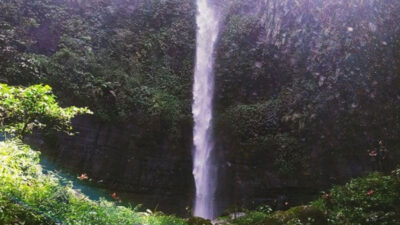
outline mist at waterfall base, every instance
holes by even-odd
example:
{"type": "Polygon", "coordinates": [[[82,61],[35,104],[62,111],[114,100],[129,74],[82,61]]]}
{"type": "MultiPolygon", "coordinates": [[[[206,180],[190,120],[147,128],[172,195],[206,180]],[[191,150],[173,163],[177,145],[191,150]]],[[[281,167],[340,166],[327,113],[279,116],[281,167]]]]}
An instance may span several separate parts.
{"type": "Polygon", "coordinates": [[[198,11],[196,20],[198,25],[197,32],[196,63],[194,75],[193,98],[193,103],[192,110],[194,118],[194,133],[193,142],[194,146],[193,161],[193,173],[195,181],[196,193],[194,208],[194,216],[209,219],[215,219],[215,193],[217,185],[217,168],[214,162],[213,147],[214,147],[212,133],[213,107],[214,83],[214,75],[213,71],[214,63],[214,51],[219,31],[219,21],[216,9],[206,0],[197,0],[198,11]]]}

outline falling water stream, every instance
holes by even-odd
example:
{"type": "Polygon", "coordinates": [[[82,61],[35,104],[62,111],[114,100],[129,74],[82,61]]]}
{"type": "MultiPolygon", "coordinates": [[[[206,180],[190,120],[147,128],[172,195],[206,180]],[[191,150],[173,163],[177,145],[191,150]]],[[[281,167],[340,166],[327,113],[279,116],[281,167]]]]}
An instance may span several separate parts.
{"type": "Polygon", "coordinates": [[[213,105],[214,85],[214,74],[213,70],[214,64],[214,52],[215,46],[219,32],[219,18],[215,7],[207,0],[197,0],[198,13],[197,16],[197,39],[196,62],[194,78],[193,97],[194,99],[192,109],[194,120],[194,139],[193,137],[194,147],[193,160],[194,164],[193,173],[195,181],[196,191],[194,210],[194,216],[210,219],[214,219],[215,215],[215,199],[217,168],[214,162],[213,151],[214,144],[212,134],[213,105]]]}

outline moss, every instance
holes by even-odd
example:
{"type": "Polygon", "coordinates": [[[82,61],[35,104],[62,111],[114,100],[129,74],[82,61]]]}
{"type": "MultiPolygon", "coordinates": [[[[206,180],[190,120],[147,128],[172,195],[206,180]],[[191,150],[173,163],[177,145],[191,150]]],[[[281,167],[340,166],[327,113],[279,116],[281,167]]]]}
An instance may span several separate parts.
{"type": "Polygon", "coordinates": [[[399,212],[400,198],[400,179],[395,176],[389,176],[378,173],[372,173],[366,177],[353,179],[344,186],[336,186],[327,193],[323,197],[312,203],[314,205],[327,213],[331,225],[349,224],[347,223],[356,224],[370,225],[381,224],[388,224],[392,225],[396,224],[400,224],[400,216],[399,212]]]}
{"type": "Polygon", "coordinates": [[[294,207],[286,211],[280,211],[276,212],[272,215],[272,219],[276,221],[278,221],[282,224],[287,224],[295,220],[298,220],[303,223],[307,223],[313,225],[323,225],[327,224],[327,221],[323,212],[317,208],[313,206],[297,206],[299,207],[294,207]]]}
{"type": "MultiPolygon", "coordinates": [[[[236,219],[232,222],[232,224],[237,225],[250,225],[248,224],[255,225],[262,225],[266,223],[266,222],[270,220],[270,214],[263,212],[256,211],[252,211],[252,212],[247,213],[247,215],[236,219]]],[[[269,224],[268,222],[267,224],[269,224]]]]}
{"type": "Polygon", "coordinates": [[[286,211],[277,211],[271,214],[260,212],[251,212],[244,217],[232,221],[232,224],[237,225],[291,225],[295,224],[314,225],[327,225],[327,220],[323,212],[317,208],[313,206],[297,206],[299,207],[294,207],[286,211]]]}
{"type": "MultiPolygon", "coordinates": [[[[30,148],[19,141],[0,142],[0,224],[18,224],[41,225],[61,224],[100,225],[130,225],[134,224],[147,225],[186,225],[186,221],[183,219],[159,213],[150,214],[138,212],[136,209],[127,207],[120,206],[114,202],[110,202],[103,199],[99,201],[91,201],[87,196],[80,194],[69,185],[65,186],[60,182],[59,177],[51,173],[46,174],[42,172],[42,168],[39,163],[39,153],[34,151],[30,148]]],[[[210,223],[204,223],[206,225],[210,225],[210,223]]],[[[197,225],[202,225],[203,223],[199,223],[197,225]]]]}
{"type": "Polygon", "coordinates": [[[188,224],[189,225],[212,225],[211,221],[209,220],[204,219],[202,218],[196,217],[192,217],[190,218],[189,218],[187,222],[188,224]]]}

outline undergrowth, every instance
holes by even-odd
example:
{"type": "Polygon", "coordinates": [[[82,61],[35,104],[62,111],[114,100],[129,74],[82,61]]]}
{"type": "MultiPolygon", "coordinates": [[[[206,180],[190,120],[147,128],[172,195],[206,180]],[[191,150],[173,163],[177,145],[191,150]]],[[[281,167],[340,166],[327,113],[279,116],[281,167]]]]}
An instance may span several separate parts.
{"type": "Polygon", "coordinates": [[[397,170],[390,175],[386,175],[379,173],[373,173],[365,177],[353,179],[343,186],[335,186],[328,192],[324,192],[321,197],[309,205],[294,207],[286,211],[263,211],[257,210],[247,212],[245,216],[228,222],[231,225],[400,225],[400,172],[397,170]]]}
{"type": "Polygon", "coordinates": [[[0,143],[0,224],[5,225],[50,225],[54,224],[83,225],[134,225],[183,225],[187,223],[182,219],[160,213],[151,213],[139,212],[137,208],[131,208],[117,205],[116,203],[104,200],[93,201],[78,191],[73,189],[71,185],[63,186],[55,174],[44,174],[39,163],[39,153],[18,141],[14,140],[0,143]]]}

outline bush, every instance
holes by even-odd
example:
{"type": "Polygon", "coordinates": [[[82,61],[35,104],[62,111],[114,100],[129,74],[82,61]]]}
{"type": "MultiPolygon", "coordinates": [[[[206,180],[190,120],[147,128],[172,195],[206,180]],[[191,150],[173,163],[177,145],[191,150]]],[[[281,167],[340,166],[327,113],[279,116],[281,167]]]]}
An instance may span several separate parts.
{"type": "Polygon", "coordinates": [[[252,211],[254,212],[249,212],[246,216],[235,219],[232,223],[232,225],[251,225],[249,224],[256,225],[262,225],[267,221],[271,219],[271,218],[270,214],[258,211],[252,211]]]}
{"type": "Polygon", "coordinates": [[[325,225],[326,221],[325,217],[322,211],[315,207],[311,206],[301,206],[297,207],[294,207],[286,211],[279,211],[272,213],[269,211],[251,211],[245,216],[232,221],[232,225],[325,225]]]}
{"type": "Polygon", "coordinates": [[[60,107],[54,95],[53,95],[51,87],[47,85],[34,85],[26,88],[9,86],[5,84],[0,84],[0,131],[5,132],[19,136],[23,136],[32,132],[33,128],[44,128],[67,132],[72,130],[71,123],[71,119],[77,115],[82,114],[91,114],[92,112],[86,108],[71,107],[65,108],[60,107]]]}
{"type": "Polygon", "coordinates": [[[187,222],[188,222],[189,225],[212,225],[211,221],[209,220],[204,219],[202,218],[196,217],[192,217],[190,218],[189,218],[187,222]]]}
{"type": "Polygon", "coordinates": [[[396,225],[400,224],[400,178],[395,171],[392,176],[388,176],[377,173],[370,174],[369,176],[352,180],[344,186],[335,186],[328,193],[324,193],[322,197],[308,206],[302,206],[294,207],[286,211],[269,212],[257,211],[248,212],[246,216],[231,221],[230,224],[235,225],[337,225],[377,225],[396,225]]]}
{"type": "Polygon", "coordinates": [[[63,186],[55,175],[42,173],[42,169],[39,163],[39,153],[34,151],[27,146],[17,141],[0,142],[0,224],[28,224],[32,225],[53,224],[72,224],[87,225],[91,224],[102,225],[130,225],[134,224],[149,225],[182,225],[186,224],[184,220],[172,216],[168,216],[161,214],[151,214],[141,213],[134,209],[116,205],[115,203],[103,200],[97,201],[90,200],[85,196],[74,190],[69,186],[63,186]]]}
{"type": "Polygon", "coordinates": [[[296,224],[301,225],[301,224],[308,225],[326,225],[327,223],[325,216],[322,211],[317,208],[313,206],[297,206],[299,207],[294,207],[284,212],[276,212],[272,217],[272,219],[276,221],[276,224],[280,224],[284,225],[285,224],[292,225],[296,224]]]}
{"type": "Polygon", "coordinates": [[[323,197],[313,203],[316,206],[323,210],[328,216],[329,224],[361,224],[366,225],[370,224],[393,225],[400,224],[400,178],[393,176],[385,176],[378,173],[374,173],[364,178],[358,178],[351,181],[347,184],[343,186],[336,186],[329,193],[325,193],[323,197]]]}

